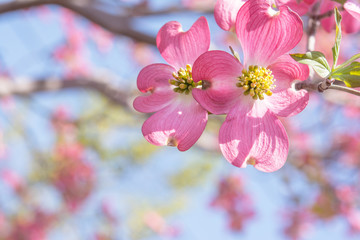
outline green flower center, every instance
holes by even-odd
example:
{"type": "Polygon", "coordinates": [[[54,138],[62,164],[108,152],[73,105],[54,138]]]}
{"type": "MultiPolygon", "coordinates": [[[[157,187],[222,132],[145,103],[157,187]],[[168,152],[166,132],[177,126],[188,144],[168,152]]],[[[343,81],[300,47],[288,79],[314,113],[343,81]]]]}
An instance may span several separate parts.
{"type": "Polygon", "coordinates": [[[271,90],[276,87],[274,84],[275,80],[274,77],[269,69],[261,67],[256,66],[249,66],[248,70],[243,69],[242,72],[243,74],[237,79],[239,80],[235,86],[240,87],[244,89],[244,95],[249,95],[255,100],[264,100],[264,93],[268,96],[273,95],[271,90]]]}
{"type": "Polygon", "coordinates": [[[196,82],[193,81],[192,74],[192,68],[190,64],[186,65],[186,69],[180,68],[181,69],[177,72],[172,73],[173,77],[174,78],[169,80],[169,83],[174,86],[173,91],[179,93],[188,95],[191,91],[194,88],[201,87],[202,83],[202,81],[196,82]]]}

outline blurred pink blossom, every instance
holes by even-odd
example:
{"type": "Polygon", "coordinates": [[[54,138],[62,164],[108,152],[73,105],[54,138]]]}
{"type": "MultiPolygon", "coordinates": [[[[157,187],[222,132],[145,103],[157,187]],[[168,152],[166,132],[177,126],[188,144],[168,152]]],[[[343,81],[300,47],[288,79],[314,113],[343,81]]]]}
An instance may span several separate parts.
{"type": "Polygon", "coordinates": [[[95,173],[93,167],[89,163],[85,162],[84,155],[84,149],[82,145],[76,142],[72,144],[62,144],[60,143],[56,146],[55,155],[57,162],[55,173],[53,180],[56,187],[62,194],[65,202],[68,208],[72,211],[74,211],[78,209],[91,193],[93,190],[95,182],[95,173]]]}
{"type": "Polygon", "coordinates": [[[116,224],[114,223],[118,222],[115,213],[114,213],[110,204],[108,201],[104,200],[103,202],[102,200],[101,206],[101,210],[106,219],[110,221],[111,223],[116,224]]]}
{"type": "Polygon", "coordinates": [[[149,211],[145,214],[144,219],[144,223],[151,229],[156,233],[161,236],[176,237],[179,233],[179,229],[175,227],[171,226],[169,226],[165,220],[158,212],[154,211],[149,211]]]}
{"type": "Polygon", "coordinates": [[[78,161],[66,162],[62,165],[65,165],[59,169],[54,179],[54,184],[62,194],[65,202],[70,211],[76,211],[82,204],[92,192],[95,183],[95,179],[94,170],[91,165],[84,162],[85,161],[76,160],[78,161]]]}
{"type": "Polygon", "coordinates": [[[74,77],[80,75],[87,75],[89,70],[88,66],[90,65],[86,58],[87,51],[85,47],[86,45],[86,41],[85,34],[83,30],[77,26],[74,15],[70,11],[66,10],[62,10],[62,23],[65,35],[65,43],[54,50],[53,55],[55,60],[61,63],[63,63],[66,68],[65,71],[68,78],[74,77]]]}
{"type": "Polygon", "coordinates": [[[105,53],[109,52],[113,46],[115,36],[108,31],[105,30],[99,26],[94,24],[93,23],[90,27],[89,33],[89,37],[92,38],[100,52],[105,53]]]}
{"type": "Polygon", "coordinates": [[[298,240],[303,239],[303,238],[311,229],[314,223],[314,220],[310,213],[305,209],[299,209],[293,208],[295,209],[286,209],[283,213],[285,226],[284,231],[284,233],[289,239],[294,240],[298,240]]]}
{"type": "Polygon", "coordinates": [[[359,167],[360,165],[360,145],[359,134],[354,135],[352,134],[341,133],[337,135],[336,140],[334,144],[334,148],[338,148],[341,152],[340,157],[339,155],[339,160],[347,165],[347,166],[352,167],[359,167]]]}
{"type": "Polygon", "coordinates": [[[14,171],[9,169],[7,169],[0,172],[0,179],[4,182],[15,191],[18,192],[22,190],[22,189],[25,185],[24,179],[14,171]]]}
{"type": "Polygon", "coordinates": [[[243,180],[240,176],[234,175],[230,175],[220,181],[217,194],[211,203],[212,207],[220,208],[227,213],[229,224],[228,223],[229,228],[233,231],[241,231],[246,223],[255,216],[255,213],[252,200],[249,194],[245,192],[243,180]]]}
{"type": "Polygon", "coordinates": [[[353,210],[347,213],[346,215],[346,219],[347,219],[350,226],[350,233],[355,234],[359,234],[360,232],[360,210],[358,209],[353,209],[353,210]]]}
{"type": "Polygon", "coordinates": [[[152,47],[147,45],[147,44],[135,42],[132,44],[131,45],[131,49],[132,53],[131,55],[137,63],[141,66],[148,65],[154,62],[156,58],[156,56],[155,52],[152,48],[152,47]]]}
{"type": "MultiPolygon", "coordinates": [[[[342,31],[346,33],[355,33],[359,31],[360,29],[360,21],[356,18],[353,16],[356,14],[356,10],[358,11],[357,13],[360,14],[359,2],[353,2],[351,6],[349,8],[345,7],[344,11],[341,12],[342,18],[341,27],[342,25],[342,31]]],[[[341,4],[334,1],[328,0],[323,0],[321,4],[320,10],[320,14],[322,14],[332,10],[336,7],[340,8],[341,4]]],[[[333,14],[332,16],[322,19],[321,22],[322,27],[328,32],[330,32],[335,29],[336,24],[335,21],[333,14]]],[[[349,5],[344,5],[347,6],[349,5]]]]}
{"type": "Polygon", "coordinates": [[[340,211],[345,214],[351,212],[354,207],[356,203],[356,200],[358,193],[354,188],[348,185],[343,185],[345,186],[340,186],[335,189],[337,198],[339,199],[340,203],[340,211]]]}
{"type": "Polygon", "coordinates": [[[36,209],[34,214],[28,215],[24,217],[19,216],[13,224],[13,228],[10,234],[6,239],[7,240],[47,240],[47,232],[55,220],[55,216],[51,214],[46,213],[36,209]]]}
{"type": "Polygon", "coordinates": [[[214,4],[215,4],[216,0],[182,0],[182,4],[187,8],[192,9],[209,9],[213,8],[214,4]]]}

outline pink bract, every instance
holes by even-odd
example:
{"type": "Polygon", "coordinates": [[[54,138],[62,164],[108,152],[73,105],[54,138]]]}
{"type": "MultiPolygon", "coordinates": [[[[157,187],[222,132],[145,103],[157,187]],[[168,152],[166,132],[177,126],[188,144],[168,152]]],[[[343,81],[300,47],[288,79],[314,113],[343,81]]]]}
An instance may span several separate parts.
{"type": "Polygon", "coordinates": [[[266,172],[276,171],[283,166],[287,158],[289,145],[286,132],[278,117],[286,117],[294,115],[302,111],[308,103],[309,95],[305,90],[297,91],[291,88],[293,80],[305,80],[309,74],[308,66],[296,62],[288,55],[284,54],[295,47],[302,37],[303,29],[302,22],[299,16],[287,7],[282,6],[277,9],[272,7],[273,1],[248,0],[240,9],[236,21],[236,32],[244,53],[244,64],[240,63],[234,56],[222,51],[209,51],[199,57],[194,64],[193,71],[193,77],[195,82],[202,80],[207,83],[205,89],[193,89],[193,96],[207,110],[216,114],[227,114],[226,120],[221,127],[219,135],[219,141],[221,150],[226,159],[232,164],[238,167],[246,167],[249,163],[259,170],[266,172]],[[264,96],[264,100],[255,100],[243,94],[244,90],[236,85],[243,70],[247,70],[251,64],[271,70],[276,82],[271,96],[264,96]]]}
{"type": "MultiPolygon", "coordinates": [[[[247,0],[217,0],[214,10],[214,16],[216,21],[220,28],[226,31],[236,30],[235,29],[236,18],[239,10],[242,6],[247,0]]],[[[277,4],[280,6],[286,6],[288,7],[300,15],[304,15],[308,12],[311,2],[300,2],[300,3],[296,0],[277,0],[277,4]]]]}
{"type": "Polygon", "coordinates": [[[344,5],[344,9],[353,17],[358,21],[360,21],[360,8],[359,4],[354,3],[356,2],[351,1],[347,1],[344,5]]]}
{"type": "Polygon", "coordinates": [[[305,15],[309,10],[310,6],[311,5],[313,1],[307,1],[289,0],[277,0],[277,4],[280,6],[284,6],[283,5],[288,7],[292,10],[294,11],[301,16],[305,15]]]}
{"type": "Polygon", "coordinates": [[[314,3],[316,0],[303,0],[304,2],[310,5],[314,3]]]}
{"type": "Polygon", "coordinates": [[[184,32],[180,23],[174,21],[166,23],[160,30],[156,39],[158,48],[162,56],[169,64],[152,64],[142,69],[138,76],[137,83],[138,88],[143,94],[135,99],[133,105],[136,110],[140,112],[148,113],[157,112],[144,122],[142,132],[147,141],[155,145],[161,146],[162,145],[177,146],[180,151],[188,150],[198,139],[202,133],[207,123],[207,111],[199,104],[194,99],[191,93],[187,95],[182,93],[173,92],[173,86],[169,83],[169,79],[173,79],[173,73],[176,73],[181,68],[185,69],[188,64],[192,65],[199,56],[208,50],[210,43],[210,33],[207,21],[204,17],[200,17],[187,32],[184,32]]]}
{"type": "Polygon", "coordinates": [[[296,46],[296,45],[301,39],[303,31],[302,21],[300,17],[286,6],[281,6],[278,11],[270,5],[274,2],[270,0],[264,1],[255,0],[251,1],[248,1],[240,10],[237,16],[236,25],[236,33],[242,47],[244,54],[244,65],[247,66],[256,64],[262,66],[267,66],[280,56],[284,54],[296,46]]]}
{"type": "Polygon", "coordinates": [[[162,57],[172,66],[177,70],[181,67],[185,68],[186,64],[193,64],[197,57],[208,50],[210,45],[210,32],[207,21],[205,17],[200,17],[187,32],[183,32],[182,27],[180,23],[174,21],[166,23],[159,31],[156,38],[157,46],[159,50],[162,57]]]}
{"type": "Polygon", "coordinates": [[[227,31],[234,30],[235,26],[236,17],[238,12],[241,7],[246,1],[247,0],[218,0],[215,5],[214,12],[214,16],[217,23],[223,30],[227,31]]]}

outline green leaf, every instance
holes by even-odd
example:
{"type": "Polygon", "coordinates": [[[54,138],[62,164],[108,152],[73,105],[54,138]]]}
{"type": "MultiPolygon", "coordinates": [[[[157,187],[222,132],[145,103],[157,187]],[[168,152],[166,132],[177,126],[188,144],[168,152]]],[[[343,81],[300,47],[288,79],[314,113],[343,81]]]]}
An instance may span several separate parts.
{"type": "Polygon", "coordinates": [[[351,64],[341,69],[336,70],[331,76],[333,78],[342,81],[346,84],[346,86],[353,88],[360,87],[360,62],[352,62],[351,64]]]}
{"type": "Polygon", "coordinates": [[[335,68],[337,63],[340,50],[340,45],[342,36],[341,31],[341,20],[342,18],[338,9],[335,6],[334,13],[336,25],[336,33],[335,44],[333,48],[332,47],[333,59],[333,69],[335,68]]]}
{"type": "Polygon", "coordinates": [[[331,71],[330,67],[323,53],[316,51],[312,51],[304,54],[290,54],[292,58],[296,61],[300,63],[309,65],[310,66],[314,69],[317,74],[323,78],[327,78],[329,75],[331,71]]]}
{"type": "Polygon", "coordinates": [[[337,69],[341,69],[348,65],[359,58],[360,58],[360,53],[358,54],[357,54],[353,56],[348,60],[334,69],[337,71],[337,69]]]}

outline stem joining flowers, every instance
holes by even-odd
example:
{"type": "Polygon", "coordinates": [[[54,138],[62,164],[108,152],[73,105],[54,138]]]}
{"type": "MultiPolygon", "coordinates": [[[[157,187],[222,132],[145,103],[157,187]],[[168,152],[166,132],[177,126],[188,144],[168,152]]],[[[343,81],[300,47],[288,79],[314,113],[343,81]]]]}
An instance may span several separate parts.
{"type": "Polygon", "coordinates": [[[238,77],[239,82],[235,86],[240,87],[244,90],[244,95],[249,95],[255,100],[264,100],[264,93],[268,96],[272,96],[272,91],[270,91],[276,87],[274,84],[275,80],[270,70],[266,68],[257,66],[257,65],[253,66],[251,65],[248,70],[242,69],[242,76],[238,77]]]}
{"type": "Polygon", "coordinates": [[[175,86],[173,90],[178,93],[183,93],[187,95],[190,93],[193,88],[201,87],[202,83],[202,81],[196,82],[193,81],[192,74],[192,68],[190,64],[186,64],[186,69],[180,68],[180,70],[176,73],[175,71],[173,74],[174,79],[170,79],[169,82],[171,85],[175,86]]]}

